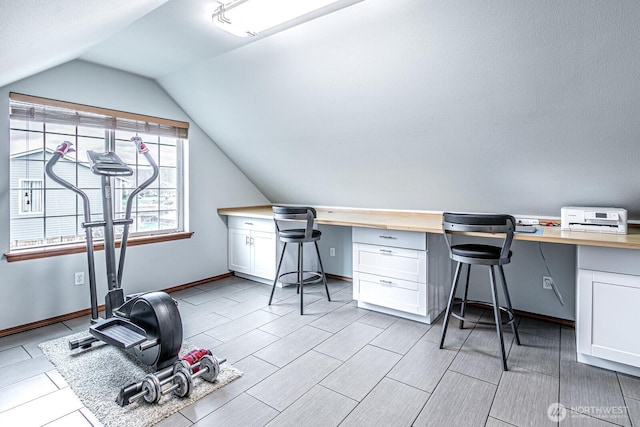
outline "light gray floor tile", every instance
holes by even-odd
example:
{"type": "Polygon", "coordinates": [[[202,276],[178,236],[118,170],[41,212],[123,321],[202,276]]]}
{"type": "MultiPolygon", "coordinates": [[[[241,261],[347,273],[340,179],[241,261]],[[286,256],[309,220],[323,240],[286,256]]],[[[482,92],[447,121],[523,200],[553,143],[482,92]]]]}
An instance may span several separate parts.
{"type": "Polygon", "coordinates": [[[371,345],[367,345],[350,359],[324,379],[320,384],[346,396],[359,401],[363,399],[375,386],[394,366],[401,359],[400,355],[371,345]]]}
{"type": "Polygon", "coordinates": [[[612,427],[618,424],[614,424],[573,411],[565,407],[564,417],[559,424],[562,427],[612,427]]]}
{"type": "Polygon", "coordinates": [[[274,342],[278,339],[278,337],[259,330],[255,330],[215,347],[215,352],[218,358],[225,358],[232,364],[248,356],[274,342]]]}
{"type": "Polygon", "coordinates": [[[265,301],[265,306],[268,301],[271,291],[271,286],[260,284],[255,286],[229,294],[226,298],[236,301],[240,302],[244,302],[252,299],[259,298],[265,301]]]}
{"type": "Polygon", "coordinates": [[[351,357],[383,331],[383,329],[357,322],[354,322],[331,337],[316,347],[315,350],[336,358],[340,360],[345,361],[351,357]]]}
{"type": "Polygon", "coordinates": [[[429,399],[413,425],[418,426],[483,426],[486,422],[496,388],[495,386],[486,382],[453,372],[449,371],[444,376],[440,384],[429,399]]]}
{"type": "Polygon", "coordinates": [[[50,393],[59,389],[56,386],[49,378],[46,374],[41,374],[21,381],[0,389],[0,412],[6,411],[50,393]]]}
{"type": "Polygon", "coordinates": [[[192,426],[192,422],[181,414],[180,412],[176,412],[158,423],[153,427],[188,427],[192,426]]]}
{"type": "MultiPolygon", "coordinates": [[[[498,384],[503,371],[499,347],[499,341],[495,330],[475,328],[472,332],[450,366],[451,370],[479,379],[490,382],[494,384],[498,384]]],[[[508,356],[512,339],[512,334],[503,334],[505,351],[508,356]]]]}
{"type": "Polygon", "coordinates": [[[345,306],[345,305],[352,300],[340,299],[340,296],[336,297],[332,296],[332,300],[328,301],[325,294],[315,301],[305,306],[305,312],[308,308],[314,312],[323,313],[328,313],[335,310],[345,306]]]}
{"type": "Polygon", "coordinates": [[[324,330],[335,333],[349,325],[363,316],[369,311],[360,309],[351,305],[344,305],[344,306],[325,315],[315,321],[310,325],[324,330]]]}
{"type": "Polygon", "coordinates": [[[423,407],[430,394],[388,378],[383,378],[377,385],[348,416],[340,426],[345,427],[368,426],[402,427],[411,425],[423,407]]]}
{"type": "Polygon", "coordinates": [[[0,425],[5,426],[22,426],[26,425],[37,426],[44,425],[80,409],[83,405],[69,387],[53,392],[4,412],[0,412],[0,425]],[[28,419],[28,423],[24,421],[28,419]]]}
{"type": "Polygon", "coordinates": [[[520,347],[513,341],[508,359],[508,367],[515,366],[557,377],[559,376],[559,366],[560,360],[559,353],[560,341],[529,334],[525,333],[519,333],[521,343],[520,347]]]}
{"type": "Polygon", "coordinates": [[[103,427],[103,425],[90,410],[85,407],[79,409],[79,412],[90,422],[93,427],[103,427]]]}
{"type": "Polygon", "coordinates": [[[0,351],[0,369],[2,368],[31,358],[28,352],[21,346],[10,348],[0,351]]]}
{"type": "Polygon", "coordinates": [[[250,356],[234,364],[236,368],[243,372],[242,376],[214,392],[207,395],[193,404],[188,406],[179,412],[192,422],[198,421],[266,378],[278,370],[276,367],[253,356],[250,356]]]}
{"type": "Polygon", "coordinates": [[[403,354],[407,353],[430,328],[430,325],[404,319],[400,319],[392,325],[370,343],[384,349],[398,353],[403,354]]]}
{"type": "Polygon", "coordinates": [[[2,388],[53,369],[54,367],[44,355],[33,358],[30,358],[6,367],[0,369],[0,389],[2,388]]]}
{"type": "MultiPolygon", "coordinates": [[[[36,346],[43,342],[71,334],[71,330],[61,323],[57,323],[46,326],[15,334],[10,335],[0,338],[0,351],[19,346],[36,346]]],[[[31,355],[35,357],[37,355],[31,355]]]]}
{"type": "Polygon", "coordinates": [[[262,402],[247,394],[243,393],[231,401],[199,421],[192,426],[196,427],[213,426],[217,427],[221,426],[228,427],[262,426],[278,415],[278,411],[270,407],[262,402]]]}
{"type": "Polygon", "coordinates": [[[204,315],[184,317],[182,318],[183,324],[183,337],[187,339],[196,335],[201,334],[212,328],[230,321],[230,319],[212,312],[204,315]]]}
{"type": "Polygon", "coordinates": [[[306,353],[291,363],[247,391],[251,395],[266,403],[277,410],[282,411],[308,391],[326,376],[340,365],[340,361],[312,350],[306,353]]]}
{"type": "Polygon", "coordinates": [[[268,302],[268,297],[260,296],[246,300],[234,306],[227,306],[223,308],[216,310],[217,314],[218,314],[231,319],[238,319],[248,314],[261,309],[265,307],[268,302]]]}
{"type": "Polygon", "coordinates": [[[500,381],[490,413],[490,416],[515,425],[548,426],[556,425],[547,415],[547,411],[550,405],[558,402],[558,385],[559,379],[546,375],[516,367],[504,372],[500,381]]]}
{"type": "Polygon", "coordinates": [[[627,408],[627,412],[633,426],[640,426],[640,400],[633,399],[626,396],[625,401],[627,408]]]}
{"type": "Polygon", "coordinates": [[[68,384],[64,378],[56,369],[53,369],[46,372],[46,376],[53,382],[58,389],[62,389],[63,388],[68,387],[68,384]]]}
{"type": "MultiPolygon", "coordinates": [[[[445,343],[445,347],[452,349],[460,349],[469,336],[474,326],[467,326],[463,329],[459,329],[457,319],[452,319],[449,321],[445,343]]],[[[431,342],[439,344],[441,340],[443,326],[443,316],[441,316],[436,323],[432,325],[432,326],[422,339],[431,342]]]]}
{"type": "Polygon", "coordinates": [[[219,307],[223,307],[226,305],[236,305],[238,302],[228,298],[225,298],[229,295],[239,291],[228,286],[225,286],[209,291],[197,293],[181,299],[185,303],[197,306],[208,302],[212,303],[211,307],[215,309],[219,307]],[[216,304],[212,302],[216,300],[216,304]]]}
{"type": "MultiPolygon", "coordinates": [[[[615,372],[575,362],[568,362],[562,361],[560,368],[560,401],[566,408],[585,408],[589,407],[602,408],[613,408],[624,407],[625,403],[617,376],[615,372]]],[[[588,414],[605,421],[611,421],[606,412],[600,413],[588,414]]],[[[616,419],[615,423],[627,426],[631,424],[628,419],[616,419]]]]}
{"type": "Polygon", "coordinates": [[[437,344],[421,340],[409,351],[386,376],[409,385],[431,393],[438,384],[456,355],[456,351],[449,348],[439,349],[437,344]]]}
{"type": "Polygon", "coordinates": [[[386,314],[373,311],[371,311],[359,319],[358,318],[358,322],[370,325],[379,328],[386,329],[398,320],[398,317],[386,314]]]}
{"type": "Polygon", "coordinates": [[[636,400],[640,400],[640,378],[620,373],[618,373],[618,379],[624,396],[632,398],[636,400]]]}
{"type": "Polygon", "coordinates": [[[210,336],[205,333],[201,333],[196,335],[195,335],[188,338],[188,343],[189,343],[198,348],[202,348],[211,350],[220,345],[224,343],[210,336]]]}
{"type": "Polygon", "coordinates": [[[259,330],[264,331],[279,337],[283,337],[320,318],[321,315],[309,313],[301,316],[298,311],[294,311],[260,327],[259,330]]]}
{"type": "Polygon", "coordinates": [[[357,402],[321,386],[317,385],[282,412],[267,425],[273,427],[325,426],[329,427],[338,425],[357,404],[357,402]]]}
{"type": "Polygon", "coordinates": [[[45,427],[92,427],[92,424],[84,417],[80,411],[75,411],[45,425],[45,427]]]}
{"type": "Polygon", "coordinates": [[[513,425],[502,421],[492,417],[489,417],[486,422],[485,427],[512,427],[513,425]]]}
{"type": "Polygon", "coordinates": [[[575,330],[571,328],[561,327],[560,357],[561,361],[576,362],[577,360],[576,343],[575,330]]]}
{"type": "Polygon", "coordinates": [[[561,327],[560,325],[537,319],[522,317],[518,324],[518,332],[541,336],[542,337],[550,339],[560,340],[560,331],[561,327]]]}
{"type": "Polygon", "coordinates": [[[276,319],[280,317],[276,315],[259,310],[246,315],[206,331],[206,334],[211,336],[221,341],[225,342],[244,334],[276,319]]]}
{"type": "Polygon", "coordinates": [[[273,343],[254,353],[255,356],[264,360],[278,367],[283,367],[311,349],[331,336],[331,333],[309,326],[304,326],[291,334],[273,343]]]}
{"type": "MultiPolygon", "coordinates": [[[[79,332],[83,330],[88,330],[90,325],[91,318],[90,314],[72,319],[62,322],[63,324],[73,332],[79,332]]],[[[104,312],[100,311],[99,314],[100,317],[104,317],[104,312]]]]}
{"type": "Polygon", "coordinates": [[[187,298],[201,293],[205,291],[196,287],[192,287],[190,288],[182,289],[182,290],[170,293],[171,298],[178,299],[178,300],[187,298]]]}

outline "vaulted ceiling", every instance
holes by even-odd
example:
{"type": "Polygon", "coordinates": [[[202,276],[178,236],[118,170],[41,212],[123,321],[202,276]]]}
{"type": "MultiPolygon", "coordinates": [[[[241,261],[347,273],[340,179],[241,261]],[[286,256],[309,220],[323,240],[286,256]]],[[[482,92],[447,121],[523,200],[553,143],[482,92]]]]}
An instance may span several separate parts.
{"type": "Polygon", "coordinates": [[[492,211],[557,216],[562,205],[614,205],[628,208],[634,217],[640,217],[639,170],[640,112],[640,3],[636,0],[445,0],[340,0],[331,13],[297,26],[251,38],[238,38],[214,28],[210,18],[218,3],[214,0],[0,0],[0,86],[77,58],[153,78],[272,202],[409,209],[492,211]]]}

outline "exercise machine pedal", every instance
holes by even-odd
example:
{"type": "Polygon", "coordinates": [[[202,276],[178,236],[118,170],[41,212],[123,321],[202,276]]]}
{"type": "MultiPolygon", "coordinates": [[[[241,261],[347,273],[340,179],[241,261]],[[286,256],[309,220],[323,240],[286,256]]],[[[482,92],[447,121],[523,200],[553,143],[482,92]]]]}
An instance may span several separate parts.
{"type": "Polygon", "coordinates": [[[123,349],[129,349],[146,341],[146,333],[144,329],[130,322],[120,318],[112,317],[95,324],[90,327],[90,333],[98,339],[116,347],[123,349]]]}

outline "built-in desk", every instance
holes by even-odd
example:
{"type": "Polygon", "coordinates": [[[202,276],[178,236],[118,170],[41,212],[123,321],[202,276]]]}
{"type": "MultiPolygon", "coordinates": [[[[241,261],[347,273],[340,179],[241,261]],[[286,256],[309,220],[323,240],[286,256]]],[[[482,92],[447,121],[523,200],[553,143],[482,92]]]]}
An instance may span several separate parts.
{"type": "MultiPolygon", "coordinates": [[[[564,231],[558,226],[541,226],[542,234],[516,233],[514,240],[573,245],[577,247],[576,296],[576,336],[577,358],[581,362],[640,376],[640,342],[637,338],[637,332],[640,322],[640,268],[640,228],[630,227],[627,235],[564,231]]],[[[317,224],[417,232],[432,235],[442,235],[441,213],[370,210],[335,208],[317,208],[317,224]]],[[[227,208],[218,209],[218,215],[262,219],[273,219],[271,206],[227,208]]],[[[442,292],[438,291],[431,320],[439,308],[438,299],[442,292]]],[[[460,234],[474,236],[473,232],[460,234]]],[[[442,274],[438,280],[445,282],[442,274]]]]}

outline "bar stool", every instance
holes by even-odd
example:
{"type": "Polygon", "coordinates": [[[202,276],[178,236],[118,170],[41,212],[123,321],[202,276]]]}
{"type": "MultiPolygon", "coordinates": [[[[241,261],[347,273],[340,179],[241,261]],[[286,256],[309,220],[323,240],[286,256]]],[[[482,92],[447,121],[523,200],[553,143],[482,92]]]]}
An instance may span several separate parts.
{"type": "Polygon", "coordinates": [[[460,320],[459,326],[462,330],[465,321],[478,324],[486,324],[493,325],[493,323],[474,321],[465,318],[465,310],[467,303],[471,302],[476,304],[492,306],[494,314],[495,326],[499,341],[503,370],[508,371],[502,331],[502,325],[510,325],[513,331],[517,345],[521,344],[515,323],[515,319],[504,273],[503,265],[510,263],[512,254],[510,250],[515,228],[515,219],[512,215],[490,214],[472,214],[444,212],[443,217],[443,229],[451,260],[457,261],[457,265],[445,315],[441,340],[440,349],[444,347],[448,323],[451,315],[460,320]],[[489,272],[493,304],[479,301],[467,301],[471,265],[485,265],[489,267],[489,272]],[[451,244],[450,237],[451,232],[501,233],[505,235],[502,246],[498,246],[483,244],[451,244]],[[462,301],[454,302],[461,271],[462,264],[466,265],[466,282],[462,301]],[[506,307],[500,306],[497,291],[497,287],[494,268],[496,265],[501,279],[505,299],[506,307]],[[460,314],[452,313],[453,304],[460,304],[460,314]],[[507,313],[508,320],[503,322],[501,312],[507,313]]]}
{"type": "Polygon", "coordinates": [[[297,292],[300,296],[300,314],[303,315],[303,305],[304,285],[323,282],[326,290],[328,301],[331,301],[327,282],[322,263],[320,254],[317,243],[321,237],[321,231],[313,228],[314,222],[317,215],[316,210],[311,207],[295,207],[273,206],[274,219],[276,227],[278,238],[284,244],[278,265],[269,301],[269,305],[271,305],[277,282],[288,275],[297,275],[297,292]],[[298,244],[298,249],[297,270],[279,274],[288,242],[298,244]],[[320,268],[320,272],[314,271],[304,271],[303,256],[303,244],[314,242],[320,268]],[[306,228],[281,229],[281,223],[286,221],[306,221],[306,228]]]}

